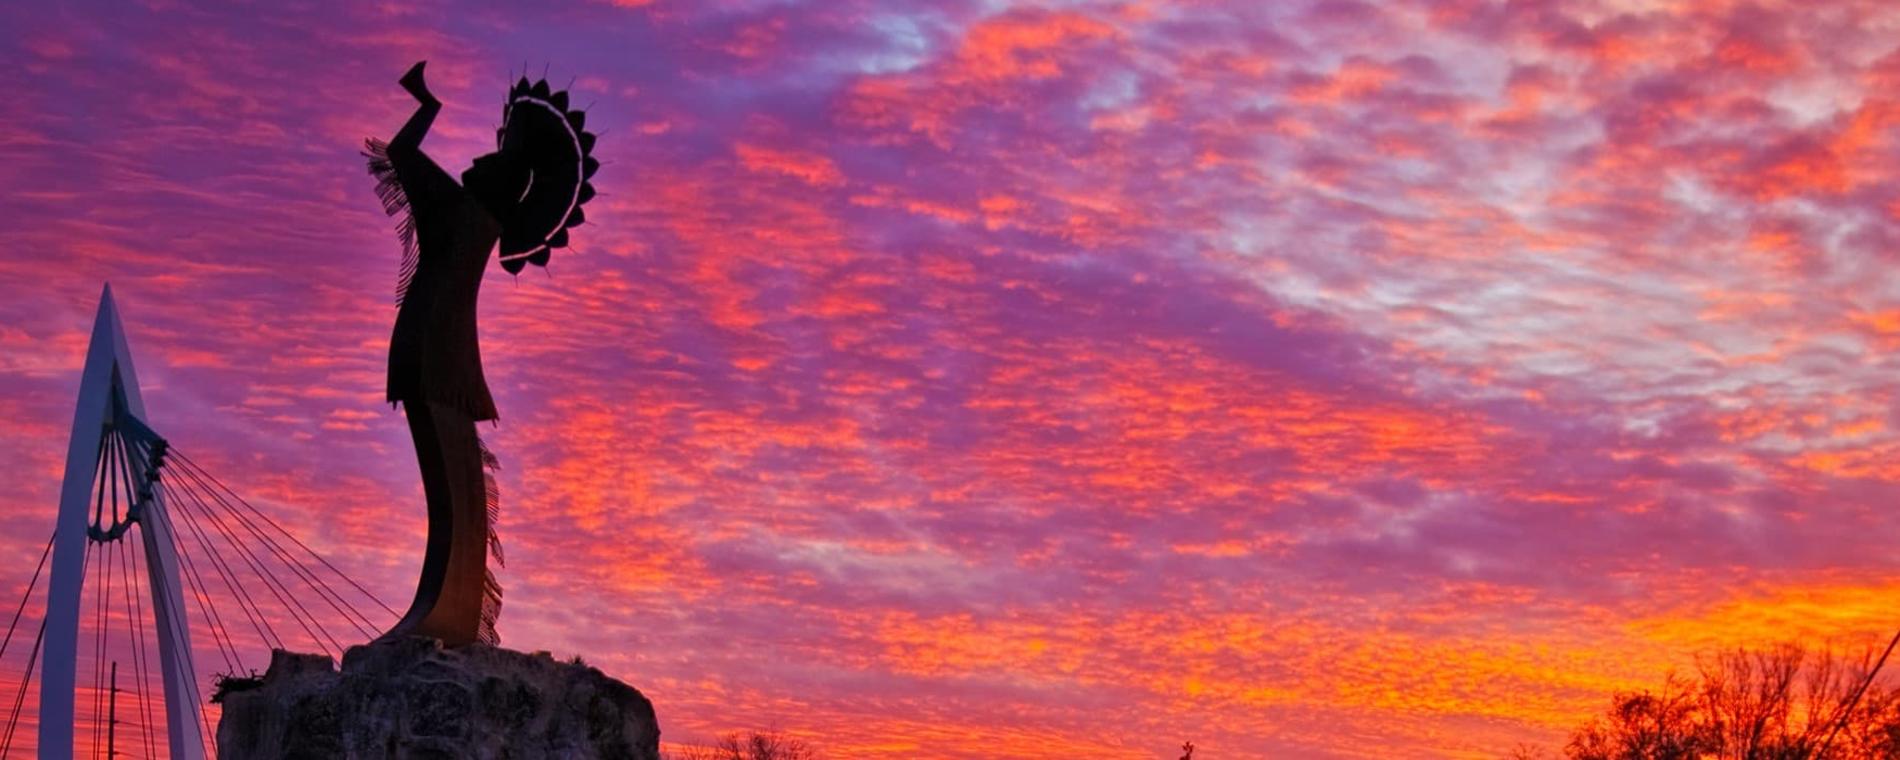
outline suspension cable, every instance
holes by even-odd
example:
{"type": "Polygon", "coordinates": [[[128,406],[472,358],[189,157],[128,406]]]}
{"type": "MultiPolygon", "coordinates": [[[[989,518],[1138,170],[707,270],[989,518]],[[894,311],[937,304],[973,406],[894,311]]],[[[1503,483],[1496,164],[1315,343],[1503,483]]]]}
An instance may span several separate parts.
{"type": "MultiPolygon", "coordinates": [[[[208,539],[195,523],[187,521],[188,532],[206,554],[219,578],[232,593],[249,622],[268,645],[274,648],[283,648],[282,640],[256,603],[236,580],[236,572],[231,569],[220,554],[212,550],[208,539]]],[[[165,485],[166,501],[181,503],[189,497],[189,492],[172,487],[169,481],[165,485]]],[[[198,572],[189,552],[181,551],[175,553],[187,567],[193,576],[200,576],[198,572]]],[[[175,537],[179,534],[176,529],[177,522],[171,519],[168,512],[155,513],[166,525],[169,533],[175,537]]],[[[200,577],[199,582],[208,596],[209,590],[200,577]]]]}
{"type": "Polygon", "coordinates": [[[273,574],[264,572],[264,564],[248,546],[234,535],[228,525],[205,509],[202,515],[187,507],[204,507],[202,501],[190,503],[180,502],[180,512],[187,521],[207,520],[226,542],[237,549],[258,579],[284,607],[326,655],[330,654],[330,647],[323,642],[328,635],[319,622],[312,620],[307,610],[273,574]]]}
{"type": "Polygon", "coordinates": [[[4,657],[4,653],[12,638],[18,623],[44,569],[57,534],[56,530],[49,538],[35,571],[24,593],[8,628],[4,640],[0,640],[0,657],[4,657]]]}
{"type": "MultiPolygon", "coordinates": [[[[220,653],[235,670],[239,661],[234,642],[215,605],[208,588],[189,553],[179,548],[174,554],[186,568],[184,575],[185,585],[196,596],[195,600],[211,628],[214,644],[219,645],[220,653]]],[[[152,461],[152,455],[143,450],[135,450],[135,455],[139,456],[139,465],[152,471],[152,489],[155,495],[163,484],[158,479],[156,470],[148,463],[152,461]]],[[[144,518],[167,522],[161,535],[174,536],[169,524],[155,502],[151,507],[152,514],[144,518]]],[[[173,536],[172,541],[176,545],[177,539],[173,536]]],[[[244,609],[248,616],[250,610],[244,609]]]]}
{"type": "MultiPolygon", "coordinates": [[[[49,538],[35,571],[24,592],[5,636],[4,640],[0,640],[0,657],[4,656],[27,604],[30,600],[45,567],[57,532],[56,530],[49,538]]],[[[36,641],[28,658],[20,691],[16,696],[14,704],[10,709],[4,744],[0,744],[0,757],[4,757],[11,745],[11,740],[25,696],[26,684],[30,681],[39,646],[39,637],[36,641]]],[[[43,638],[45,619],[43,615],[38,636],[43,638]]]]}
{"type": "Polygon", "coordinates": [[[306,554],[315,559],[376,604],[388,608],[373,596],[263,512],[220,482],[206,470],[180,455],[181,469],[197,481],[230,516],[266,546],[269,550],[317,593],[328,605],[366,637],[374,637],[377,623],[349,602],[311,567],[296,558],[291,551],[256,524],[260,520],[286,537],[306,554]],[[245,515],[246,510],[256,516],[257,521],[245,515]],[[240,511],[233,501],[246,508],[240,511]]]}
{"type": "Polygon", "coordinates": [[[192,592],[193,599],[203,615],[215,648],[228,667],[234,672],[238,669],[240,663],[236,650],[235,644],[223,622],[214,600],[194,565],[190,570],[184,586],[192,592]]]}
{"type": "Polygon", "coordinates": [[[107,490],[106,486],[109,469],[106,459],[110,450],[108,445],[110,438],[109,434],[101,437],[98,450],[98,464],[95,487],[93,524],[99,524],[103,515],[103,505],[107,490]]]}
{"type": "Polygon", "coordinates": [[[147,680],[148,661],[145,655],[145,632],[142,611],[142,604],[135,589],[139,577],[138,568],[132,561],[135,553],[126,545],[130,542],[121,541],[118,546],[125,575],[122,585],[130,639],[132,643],[131,654],[135,674],[132,684],[138,697],[140,707],[142,743],[146,746],[148,758],[154,754],[150,732],[151,714],[149,707],[149,686],[147,680]]]}
{"type": "MultiPolygon", "coordinates": [[[[378,623],[325,575],[334,575],[393,618],[400,614],[266,513],[182,453],[163,450],[164,443],[135,419],[126,427],[111,427],[100,438],[94,483],[93,518],[83,553],[81,582],[97,585],[93,662],[92,753],[124,754],[101,744],[103,732],[113,732],[118,719],[105,717],[107,700],[115,699],[104,684],[105,664],[116,645],[129,650],[134,677],[129,683],[139,702],[138,721],[145,753],[157,755],[151,674],[142,592],[159,593],[159,578],[149,572],[156,557],[143,546],[102,546],[123,541],[129,524],[151,519],[170,538],[171,552],[212,634],[214,646],[235,675],[243,672],[237,643],[213,601],[212,586],[179,537],[177,513],[194,542],[210,557],[214,573],[238,601],[241,612],[266,644],[281,649],[286,643],[270,623],[270,618],[228,557],[233,546],[244,565],[326,655],[345,647],[272,566],[281,564],[360,634],[373,637],[378,623]],[[179,476],[159,480],[156,459],[167,454],[180,466],[165,468],[179,476]],[[125,624],[127,643],[120,645],[112,639],[114,622],[125,624]],[[217,546],[215,535],[231,546],[217,546]]],[[[40,662],[48,622],[43,615],[0,742],[0,757],[7,756],[22,722],[27,692],[40,662]]],[[[168,620],[184,671],[183,685],[194,704],[202,703],[194,654],[186,643],[186,617],[182,608],[168,620]]],[[[56,536],[50,536],[0,644],[0,658],[5,655],[49,561],[56,536]]],[[[200,709],[197,722],[209,749],[217,744],[205,711],[200,709]]]]}
{"type": "Polygon", "coordinates": [[[33,646],[30,652],[24,676],[15,697],[9,717],[5,733],[4,740],[0,740],[0,758],[9,754],[22,713],[26,694],[30,686],[35,669],[39,662],[39,655],[45,632],[47,620],[43,617],[33,646]]]}
{"type": "MultiPolygon", "coordinates": [[[[241,661],[227,627],[224,623],[200,574],[186,552],[178,551],[173,553],[190,566],[184,585],[192,591],[211,631],[214,643],[233,673],[239,669],[241,661]]],[[[134,452],[141,457],[141,467],[149,460],[149,455],[142,451],[134,452]]],[[[156,505],[150,505],[153,513],[157,512],[156,505]]]]}
{"type": "Polygon", "coordinates": [[[202,474],[226,493],[230,494],[236,501],[257,515],[313,558],[352,586],[360,593],[393,617],[401,617],[399,613],[315,551],[276,521],[217,479],[184,453],[174,450],[170,453],[190,468],[202,474]]]}
{"type": "MultiPolygon", "coordinates": [[[[185,587],[191,591],[195,602],[207,621],[211,626],[214,643],[218,644],[220,653],[229,664],[235,659],[234,645],[213,600],[209,585],[188,552],[180,551],[175,553],[184,567],[185,587]]],[[[239,595],[239,607],[250,620],[267,645],[271,644],[274,632],[267,636],[264,628],[259,627],[256,618],[251,616],[251,609],[245,606],[248,597],[239,595]]],[[[224,572],[213,559],[214,571],[224,572]]],[[[204,539],[193,536],[203,547],[204,539]]],[[[233,585],[227,580],[227,587],[233,585]]]]}
{"type": "MultiPolygon", "coordinates": [[[[178,651],[173,653],[184,661],[184,684],[189,690],[189,698],[194,706],[204,704],[196,675],[199,671],[195,663],[195,654],[191,647],[183,645],[188,639],[188,628],[181,610],[171,616],[174,646],[178,651]]],[[[196,711],[198,715],[199,731],[207,749],[216,749],[215,734],[211,731],[205,711],[201,709],[196,711]]],[[[152,514],[160,521],[164,523],[165,535],[176,536],[175,524],[171,520],[166,510],[154,510],[152,514]]],[[[174,538],[173,555],[182,558],[190,555],[177,546],[174,538]]]]}
{"type": "Polygon", "coordinates": [[[108,602],[111,597],[111,580],[114,553],[103,548],[102,543],[97,552],[102,556],[97,567],[99,578],[103,592],[97,595],[95,626],[95,676],[93,684],[93,711],[90,717],[93,731],[93,756],[98,756],[102,745],[105,728],[103,717],[107,708],[106,691],[106,658],[109,646],[109,630],[108,602]]]}
{"type": "Polygon", "coordinates": [[[199,485],[211,492],[214,499],[235,521],[261,542],[270,553],[291,569],[292,573],[311,587],[319,597],[365,637],[374,637],[376,633],[357,621],[367,622],[372,628],[375,624],[342,600],[334,589],[295,559],[268,534],[257,527],[254,522],[232,506],[197,473],[181,468],[187,476],[196,479],[199,485]]]}
{"type": "MultiPolygon", "coordinates": [[[[152,722],[149,681],[150,660],[145,643],[148,632],[145,626],[141,600],[140,567],[134,561],[143,554],[123,536],[117,543],[121,570],[124,608],[134,674],[130,687],[139,701],[139,730],[146,757],[156,757],[156,748],[151,734],[152,722]]],[[[125,462],[127,484],[130,491],[128,503],[138,505],[142,495],[148,502],[156,491],[156,474],[146,441],[139,441],[130,447],[125,462]],[[133,472],[135,461],[139,471],[149,473],[142,487],[133,472]]],[[[128,506],[126,520],[133,520],[128,506]]],[[[141,526],[141,535],[150,527],[141,526]]]]}
{"type": "Polygon", "coordinates": [[[199,507],[205,502],[194,499],[179,502],[177,512],[186,522],[207,535],[215,534],[221,537],[226,545],[236,549],[236,553],[259,582],[325,654],[330,652],[323,639],[311,626],[307,613],[284,588],[280,590],[280,583],[253,551],[234,536],[227,525],[204,514],[192,507],[199,507]]]}

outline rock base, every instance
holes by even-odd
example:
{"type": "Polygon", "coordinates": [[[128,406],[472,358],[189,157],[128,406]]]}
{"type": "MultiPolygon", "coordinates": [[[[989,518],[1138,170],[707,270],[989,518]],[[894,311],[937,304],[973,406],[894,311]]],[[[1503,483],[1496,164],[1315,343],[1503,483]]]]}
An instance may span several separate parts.
{"type": "Polygon", "coordinates": [[[475,644],[446,650],[434,639],[414,638],[352,647],[344,655],[340,673],[329,657],[277,651],[260,683],[234,684],[222,694],[223,714],[218,727],[218,756],[224,760],[369,758],[510,760],[525,758],[627,758],[657,760],[659,730],[652,705],[639,691],[583,664],[559,662],[544,653],[528,654],[475,644]]]}

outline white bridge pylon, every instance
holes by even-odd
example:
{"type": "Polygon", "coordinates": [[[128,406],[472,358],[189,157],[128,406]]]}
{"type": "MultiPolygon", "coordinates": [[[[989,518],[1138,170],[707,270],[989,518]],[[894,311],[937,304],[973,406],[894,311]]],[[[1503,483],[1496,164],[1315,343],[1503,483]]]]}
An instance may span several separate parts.
{"type": "Polygon", "coordinates": [[[63,479],[53,543],[39,706],[39,758],[67,760],[74,754],[75,692],[81,602],[89,540],[117,540],[123,533],[98,539],[89,512],[96,510],[104,444],[111,435],[132,442],[114,466],[136,485],[137,499],[127,510],[127,525],[136,527],[143,547],[160,652],[169,757],[187,760],[202,760],[205,756],[189,629],[184,616],[172,522],[158,489],[151,487],[157,479],[164,442],[151,432],[122,324],[109,285],[103,290],[84,365],[63,479]]]}

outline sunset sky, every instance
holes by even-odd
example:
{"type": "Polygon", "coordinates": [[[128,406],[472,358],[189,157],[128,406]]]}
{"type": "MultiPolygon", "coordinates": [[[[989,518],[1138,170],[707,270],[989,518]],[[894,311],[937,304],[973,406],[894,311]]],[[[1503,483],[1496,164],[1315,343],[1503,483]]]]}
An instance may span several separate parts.
{"type": "MultiPolygon", "coordinates": [[[[411,594],[424,543],[421,486],[402,414],[382,401],[400,248],[358,152],[365,137],[390,137],[413,107],[395,80],[421,58],[445,110],[423,148],[453,172],[490,148],[506,86],[525,69],[573,91],[606,163],[573,250],[515,279],[492,267],[480,304],[484,360],[502,419],[483,433],[501,461],[505,646],[581,656],[652,698],[667,742],[777,726],[845,758],[1173,757],[1192,739],[1201,758],[1489,758],[1521,742],[1554,743],[1619,689],[1651,684],[1706,649],[1800,638],[1860,646],[1900,626],[1900,276],[1900,7],[1891,3],[1584,0],[1069,2],[834,0],[180,3],[0,4],[0,406],[0,605],[14,605],[50,532],[85,342],[101,285],[110,280],[125,317],[153,427],[394,605],[411,594]]],[[[20,664],[9,650],[0,685],[9,705],[20,664]]]]}

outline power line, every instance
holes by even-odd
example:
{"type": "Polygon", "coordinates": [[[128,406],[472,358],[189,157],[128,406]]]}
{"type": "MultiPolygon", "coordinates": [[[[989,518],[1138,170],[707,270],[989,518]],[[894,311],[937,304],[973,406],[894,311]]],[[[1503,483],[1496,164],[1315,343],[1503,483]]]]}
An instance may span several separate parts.
{"type": "Polygon", "coordinates": [[[1897,631],[1872,667],[1857,687],[1853,695],[1834,721],[1834,725],[1814,757],[1818,760],[1825,759],[1827,751],[1857,705],[1900,641],[1900,631],[1897,631]]]}

